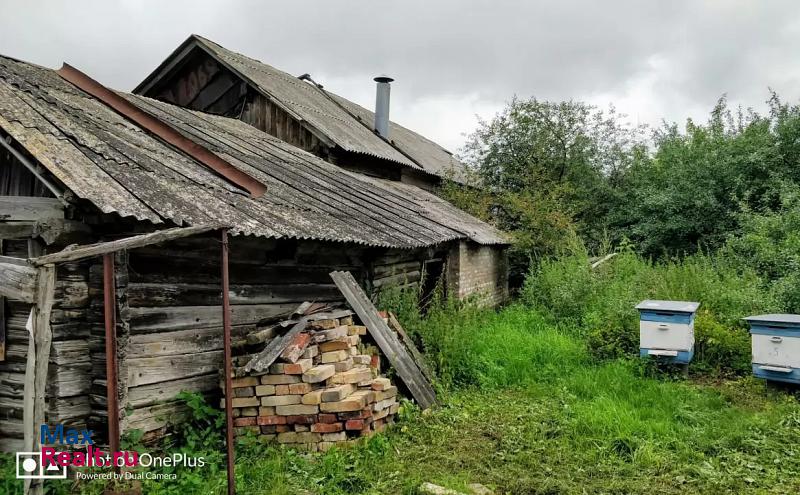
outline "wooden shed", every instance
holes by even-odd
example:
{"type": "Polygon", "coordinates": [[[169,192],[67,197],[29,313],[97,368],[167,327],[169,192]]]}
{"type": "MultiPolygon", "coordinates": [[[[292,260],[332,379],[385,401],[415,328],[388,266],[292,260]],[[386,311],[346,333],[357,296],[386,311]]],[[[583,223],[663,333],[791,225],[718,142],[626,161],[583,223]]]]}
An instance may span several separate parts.
{"type": "Polygon", "coordinates": [[[30,362],[32,321],[49,326],[50,341],[34,342],[48,365],[35,393],[46,405],[38,409],[47,423],[88,424],[104,432],[106,404],[103,263],[99,256],[69,257],[57,264],[46,256],[71,251],[75,246],[131,238],[165,230],[192,227],[191,236],[151,237],[159,243],[132,244],[113,254],[120,422],[122,432],[137,429],[156,437],[181,413],[174,397],[180,390],[207,391],[217,388],[222,358],[222,336],[219,237],[212,229],[223,225],[230,231],[230,296],[233,331],[237,336],[256,331],[262,321],[288,313],[302,301],[338,301],[342,298],[328,275],[332,270],[349,270],[370,294],[390,286],[412,285],[442,274],[451,293],[462,297],[474,294],[493,305],[506,297],[505,236],[427,191],[408,183],[363,175],[325,161],[241,121],[182,108],[142,96],[112,92],[83,76],[83,84],[59,72],[0,56],[0,256],[0,329],[0,444],[3,450],[19,450],[27,433],[23,421],[26,370],[30,362]],[[20,290],[20,272],[36,271],[40,291],[20,290]],[[33,298],[49,292],[52,297],[40,309],[33,298]]]}

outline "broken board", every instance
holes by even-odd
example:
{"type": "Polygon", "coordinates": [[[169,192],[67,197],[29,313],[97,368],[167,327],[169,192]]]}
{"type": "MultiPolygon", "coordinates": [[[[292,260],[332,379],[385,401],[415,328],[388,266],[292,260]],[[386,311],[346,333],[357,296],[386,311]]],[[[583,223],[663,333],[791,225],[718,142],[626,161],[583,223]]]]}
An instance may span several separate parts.
{"type": "Polygon", "coordinates": [[[420,406],[425,410],[436,403],[436,397],[435,392],[418,365],[406,350],[405,346],[399,341],[396,333],[392,331],[378,313],[375,307],[353,277],[350,272],[340,271],[334,271],[329,274],[353,310],[359,317],[383,353],[397,372],[398,376],[420,406]]]}

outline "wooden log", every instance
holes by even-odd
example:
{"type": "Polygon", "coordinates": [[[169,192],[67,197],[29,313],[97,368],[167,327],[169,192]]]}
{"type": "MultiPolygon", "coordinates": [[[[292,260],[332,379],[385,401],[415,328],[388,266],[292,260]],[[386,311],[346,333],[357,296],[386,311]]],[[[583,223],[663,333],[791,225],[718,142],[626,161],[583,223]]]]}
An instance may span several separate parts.
{"type": "Polygon", "coordinates": [[[196,235],[219,229],[220,225],[202,225],[198,226],[171,228],[118,240],[82,246],[38,257],[32,260],[33,264],[39,266],[83,259],[123,250],[128,250],[144,246],[168,241],[184,237],[196,235]]]}
{"type": "Polygon", "coordinates": [[[205,374],[218,371],[222,365],[222,351],[211,351],[191,354],[128,359],[128,388],[147,384],[163,382],[205,374]]]}
{"type": "MultiPolygon", "coordinates": [[[[151,308],[130,308],[129,313],[131,333],[149,333],[170,330],[170,331],[197,328],[204,328],[222,325],[222,312],[220,306],[185,306],[183,307],[151,308]]],[[[257,323],[261,321],[291,315],[297,304],[286,304],[246,305],[231,306],[232,325],[237,325],[257,323]]]]}
{"type": "Polygon", "coordinates": [[[145,433],[174,425],[184,420],[189,413],[188,407],[183,402],[170,402],[168,403],[158,404],[134,409],[132,413],[125,420],[125,431],[140,430],[145,433]]]}
{"type": "Polygon", "coordinates": [[[86,306],[89,302],[89,295],[88,284],[84,281],[75,281],[59,280],[56,284],[54,299],[55,300],[54,307],[67,309],[74,308],[81,308],[86,306]]]}
{"type": "Polygon", "coordinates": [[[36,269],[28,265],[15,262],[9,262],[7,257],[3,257],[5,261],[0,262],[0,295],[12,299],[28,303],[33,303],[35,298],[37,279],[37,273],[36,269]]]}
{"type": "Polygon", "coordinates": [[[222,327],[206,328],[145,334],[135,334],[131,336],[127,348],[127,358],[152,357],[204,352],[223,349],[222,327]]]}
{"type": "Polygon", "coordinates": [[[27,239],[33,237],[35,229],[35,222],[9,222],[11,223],[0,222],[0,239],[27,239]]]}
{"type": "Polygon", "coordinates": [[[0,221],[10,221],[33,222],[46,219],[56,219],[64,217],[64,207],[60,200],[55,198],[41,197],[11,196],[0,196],[0,221]]]}
{"type": "Polygon", "coordinates": [[[377,289],[391,286],[395,286],[407,284],[420,281],[421,275],[421,271],[416,271],[412,272],[402,273],[374,280],[372,285],[377,289]]]}
{"type": "MultiPolygon", "coordinates": [[[[221,304],[220,284],[164,283],[133,282],[128,285],[128,298],[130,307],[208,306],[221,304]]],[[[230,300],[232,305],[298,303],[305,301],[321,301],[330,302],[343,300],[335,284],[291,284],[271,285],[235,284],[230,286],[230,300]]]]}
{"type": "Polygon", "coordinates": [[[128,407],[139,408],[171,400],[178,394],[183,391],[197,392],[202,393],[219,389],[219,375],[216,371],[212,373],[170,381],[132,387],[128,391],[128,407]]]}
{"type": "Polygon", "coordinates": [[[47,422],[50,424],[67,423],[74,420],[85,421],[89,416],[91,412],[91,408],[88,395],[81,395],[76,397],[54,398],[50,398],[47,414],[47,422]]]}

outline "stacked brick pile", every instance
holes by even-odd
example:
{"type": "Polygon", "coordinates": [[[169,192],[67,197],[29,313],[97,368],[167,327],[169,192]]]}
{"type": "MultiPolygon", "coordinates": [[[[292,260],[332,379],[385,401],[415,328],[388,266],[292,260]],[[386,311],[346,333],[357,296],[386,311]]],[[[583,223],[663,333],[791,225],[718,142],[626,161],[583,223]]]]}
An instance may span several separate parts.
{"type": "Polygon", "coordinates": [[[265,438],[307,450],[326,450],[334,445],[379,431],[392,422],[398,410],[397,389],[387,378],[379,376],[379,361],[377,355],[370,355],[360,338],[368,333],[366,327],[353,324],[352,317],[337,319],[325,319],[310,322],[306,330],[293,339],[266,373],[233,378],[233,403],[236,431],[237,435],[250,430],[265,438]]]}

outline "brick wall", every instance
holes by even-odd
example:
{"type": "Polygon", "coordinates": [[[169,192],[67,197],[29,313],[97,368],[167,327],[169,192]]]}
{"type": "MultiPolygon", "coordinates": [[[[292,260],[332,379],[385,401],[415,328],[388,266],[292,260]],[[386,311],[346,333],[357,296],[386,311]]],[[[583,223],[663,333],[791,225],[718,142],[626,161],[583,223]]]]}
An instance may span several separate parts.
{"type": "Polygon", "coordinates": [[[508,297],[508,287],[507,254],[505,248],[500,246],[486,246],[467,241],[462,241],[452,248],[448,257],[448,286],[451,294],[461,299],[474,298],[481,304],[489,306],[496,306],[504,302],[508,297]]]}

